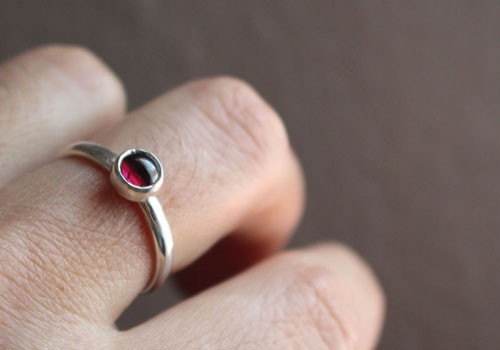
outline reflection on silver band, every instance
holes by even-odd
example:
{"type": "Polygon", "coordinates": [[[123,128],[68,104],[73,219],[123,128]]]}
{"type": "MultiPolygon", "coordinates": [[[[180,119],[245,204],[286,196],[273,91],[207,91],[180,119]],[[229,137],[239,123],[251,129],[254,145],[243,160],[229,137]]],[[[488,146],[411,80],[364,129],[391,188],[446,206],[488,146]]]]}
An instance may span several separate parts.
{"type": "Polygon", "coordinates": [[[161,286],[166,279],[172,267],[173,261],[173,241],[169,225],[159,201],[153,194],[160,188],[163,181],[163,170],[158,158],[151,153],[143,150],[133,149],[126,151],[119,155],[99,145],[86,142],[81,142],[69,146],[63,154],[81,156],[94,162],[110,172],[111,182],[119,194],[127,199],[138,203],[143,213],[152,236],[155,257],[154,270],[143,292],[148,292],[161,286]]]}

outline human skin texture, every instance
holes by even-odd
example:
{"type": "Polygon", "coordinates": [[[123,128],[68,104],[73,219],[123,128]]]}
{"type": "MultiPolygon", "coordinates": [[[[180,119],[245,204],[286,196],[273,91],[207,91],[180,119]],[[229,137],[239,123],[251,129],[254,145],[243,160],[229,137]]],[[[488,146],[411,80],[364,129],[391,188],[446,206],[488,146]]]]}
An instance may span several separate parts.
{"type": "Polygon", "coordinates": [[[53,45],[32,50],[0,65],[0,258],[0,349],[371,349],[375,347],[383,322],[384,300],[382,291],[369,267],[350,248],[331,242],[297,250],[280,252],[299,221],[303,207],[304,182],[299,164],[289,144],[285,127],[276,112],[247,84],[235,78],[219,77],[190,82],[161,96],[135,111],[127,112],[125,92],[118,78],[93,54],[82,48],[53,45]],[[113,323],[148,282],[152,267],[151,245],[136,206],[116,194],[106,173],[86,160],[75,158],[57,158],[62,147],[77,140],[95,141],[117,152],[132,148],[141,148],[155,153],[163,164],[165,181],[158,195],[170,223],[175,243],[174,277],[183,289],[196,294],[145,323],[126,331],[118,331],[113,323]]]}

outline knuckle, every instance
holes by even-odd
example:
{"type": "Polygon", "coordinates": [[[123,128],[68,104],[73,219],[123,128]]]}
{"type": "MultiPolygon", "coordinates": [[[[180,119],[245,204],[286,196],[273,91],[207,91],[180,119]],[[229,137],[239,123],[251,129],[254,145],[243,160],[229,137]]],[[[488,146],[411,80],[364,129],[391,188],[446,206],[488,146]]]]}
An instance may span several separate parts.
{"type": "Polygon", "coordinates": [[[70,46],[54,44],[40,47],[28,52],[24,59],[48,61],[54,65],[65,70],[69,73],[71,73],[79,69],[83,69],[100,73],[107,73],[107,72],[99,58],[88,49],[80,46],[70,46]]]}
{"type": "Polygon", "coordinates": [[[34,49],[32,52],[34,55],[38,55],[42,56],[49,57],[61,56],[71,58],[76,61],[79,62],[93,61],[98,60],[97,58],[89,49],[82,46],[74,45],[48,44],[34,49]]]}
{"type": "Polygon", "coordinates": [[[198,81],[191,84],[191,90],[196,96],[203,113],[224,135],[223,142],[232,142],[240,152],[261,162],[275,158],[276,154],[288,149],[288,137],[283,123],[279,116],[249,84],[239,79],[231,77],[216,77],[198,81]]]}
{"type": "Polygon", "coordinates": [[[306,335],[306,339],[311,342],[317,347],[329,349],[347,349],[354,348],[357,332],[343,310],[337,286],[339,282],[337,277],[330,269],[311,262],[303,257],[302,253],[296,252],[290,252],[278,257],[278,267],[281,276],[279,280],[282,292],[278,301],[273,300],[274,310],[279,309],[273,316],[273,323],[277,323],[287,328],[286,333],[295,334],[299,331],[306,335]]]}
{"type": "Polygon", "coordinates": [[[42,62],[48,66],[46,71],[50,72],[59,78],[60,83],[78,87],[86,95],[101,97],[102,101],[109,102],[119,106],[124,110],[125,98],[125,92],[123,86],[117,77],[105,63],[90,50],[81,46],[51,44],[34,49],[21,57],[18,63],[22,66],[30,62],[37,61],[42,62]]]}
{"type": "Polygon", "coordinates": [[[70,67],[79,67],[83,66],[93,70],[103,70],[102,64],[99,58],[87,48],[80,46],[70,46],[53,44],[51,45],[43,46],[33,50],[32,55],[39,58],[51,60],[55,63],[70,67]]]}

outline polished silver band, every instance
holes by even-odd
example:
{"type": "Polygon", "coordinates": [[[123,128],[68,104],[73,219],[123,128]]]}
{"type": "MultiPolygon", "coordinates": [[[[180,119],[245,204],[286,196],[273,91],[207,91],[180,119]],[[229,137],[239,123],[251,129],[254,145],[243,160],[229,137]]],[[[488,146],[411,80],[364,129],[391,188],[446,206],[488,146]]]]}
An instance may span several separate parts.
{"type": "Polygon", "coordinates": [[[152,236],[155,257],[154,270],[149,281],[144,289],[143,293],[151,291],[161,286],[166,279],[172,267],[173,261],[173,240],[168,222],[158,199],[153,195],[160,187],[163,181],[163,169],[158,159],[152,153],[138,149],[127,150],[119,155],[99,145],[86,142],[81,142],[68,146],[63,155],[75,155],[84,157],[91,160],[110,172],[111,182],[119,194],[125,198],[138,203],[144,215],[152,236]]]}

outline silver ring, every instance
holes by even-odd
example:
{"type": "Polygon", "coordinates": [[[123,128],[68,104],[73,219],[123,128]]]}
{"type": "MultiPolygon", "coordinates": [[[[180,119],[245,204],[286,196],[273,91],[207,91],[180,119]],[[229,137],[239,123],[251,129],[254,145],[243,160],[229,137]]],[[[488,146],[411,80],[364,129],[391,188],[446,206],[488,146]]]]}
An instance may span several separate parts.
{"type": "Polygon", "coordinates": [[[142,210],[151,233],[154,246],[155,261],[153,274],[143,291],[144,294],[161,286],[166,279],[172,267],[173,261],[173,240],[168,222],[159,201],[154,195],[160,187],[163,181],[163,170],[160,162],[154,154],[140,149],[130,149],[118,155],[111,151],[99,145],[86,142],[79,142],[69,146],[64,150],[64,155],[69,156],[74,155],[84,157],[91,160],[110,172],[111,182],[119,194],[130,201],[137,202],[142,210]]]}

